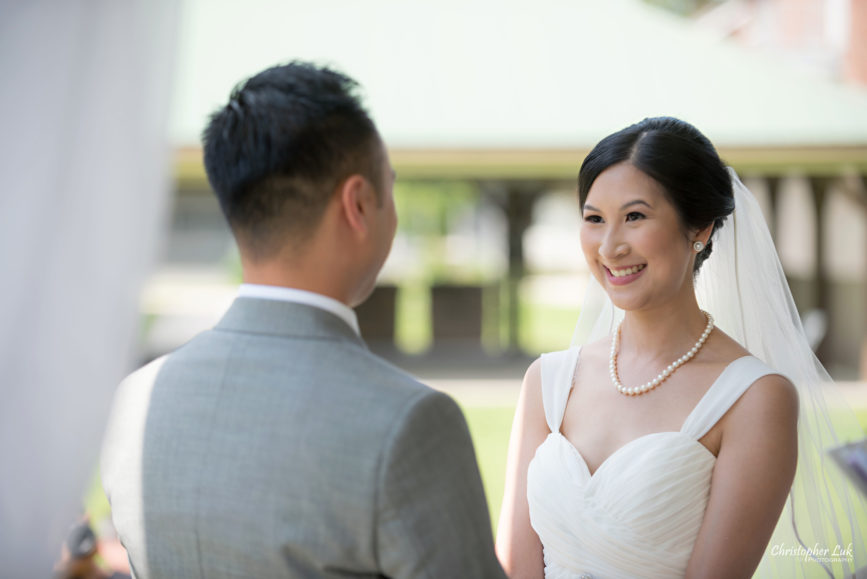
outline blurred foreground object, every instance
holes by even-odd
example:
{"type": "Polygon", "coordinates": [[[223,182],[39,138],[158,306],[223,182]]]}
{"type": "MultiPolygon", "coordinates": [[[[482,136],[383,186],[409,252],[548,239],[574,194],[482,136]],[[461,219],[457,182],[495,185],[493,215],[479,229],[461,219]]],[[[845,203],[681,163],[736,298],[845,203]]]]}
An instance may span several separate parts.
{"type": "Polygon", "coordinates": [[[123,548],[117,540],[107,542],[98,540],[88,520],[84,519],[74,525],[68,534],[64,544],[61,559],[55,569],[55,579],[130,579],[128,564],[110,560],[114,550],[123,548]],[[97,562],[98,556],[105,561],[111,572],[104,570],[97,562]]]}
{"type": "Polygon", "coordinates": [[[867,496],[867,438],[858,441],[843,445],[832,449],[828,451],[840,468],[849,476],[853,483],[863,495],[867,496]]]}
{"type": "Polygon", "coordinates": [[[0,141],[0,268],[5,274],[0,303],[0,394],[0,460],[4,474],[0,489],[0,553],[5,578],[48,577],[69,525],[77,519],[85,483],[92,475],[111,392],[129,366],[134,346],[139,288],[150,266],[167,199],[169,150],[165,138],[176,23],[176,3],[168,0],[114,2],[106,0],[56,2],[42,0],[24,2],[0,0],[0,74],[4,83],[0,104],[5,126],[0,141]]]}

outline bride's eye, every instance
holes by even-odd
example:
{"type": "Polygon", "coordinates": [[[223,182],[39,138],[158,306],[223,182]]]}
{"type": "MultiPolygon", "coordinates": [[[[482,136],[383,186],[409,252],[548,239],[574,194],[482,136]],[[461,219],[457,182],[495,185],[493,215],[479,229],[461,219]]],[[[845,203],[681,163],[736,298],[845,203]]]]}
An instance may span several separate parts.
{"type": "Polygon", "coordinates": [[[639,212],[633,212],[627,214],[626,219],[627,223],[629,221],[634,221],[645,218],[645,215],[639,212]]]}
{"type": "Polygon", "coordinates": [[[601,216],[592,214],[590,215],[583,216],[583,220],[590,223],[599,223],[603,222],[601,216]]]}

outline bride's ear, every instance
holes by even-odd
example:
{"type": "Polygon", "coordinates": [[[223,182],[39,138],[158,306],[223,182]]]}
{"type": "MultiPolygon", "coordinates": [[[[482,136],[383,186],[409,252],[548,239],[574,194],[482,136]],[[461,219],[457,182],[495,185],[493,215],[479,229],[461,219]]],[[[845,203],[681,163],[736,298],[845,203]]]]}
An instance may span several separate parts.
{"type": "Polygon", "coordinates": [[[691,231],[690,239],[692,243],[693,242],[700,241],[706,246],[712,234],[714,226],[714,223],[711,224],[701,229],[696,229],[691,231]]]}

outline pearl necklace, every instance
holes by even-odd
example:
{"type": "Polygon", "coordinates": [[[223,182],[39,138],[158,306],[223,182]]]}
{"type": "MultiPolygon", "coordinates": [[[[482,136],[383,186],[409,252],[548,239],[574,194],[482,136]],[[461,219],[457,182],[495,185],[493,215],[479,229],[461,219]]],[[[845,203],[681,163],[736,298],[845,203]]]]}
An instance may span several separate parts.
{"type": "Polygon", "coordinates": [[[637,396],[655,389],[681,366],[693,358],[702,347],[713,329],[714,325],[713,317],[709,313],[702,310],[707,319],[707,325],[700,338],[688,352],[668,366],[654,379],[640,386],[631,388],[626,387],[619,381],[617,370],[617,347],[620,341],[621,321],[612,338],[609,360],[609,372],[611,380],[619,392],[628,396],[637,396]]]}

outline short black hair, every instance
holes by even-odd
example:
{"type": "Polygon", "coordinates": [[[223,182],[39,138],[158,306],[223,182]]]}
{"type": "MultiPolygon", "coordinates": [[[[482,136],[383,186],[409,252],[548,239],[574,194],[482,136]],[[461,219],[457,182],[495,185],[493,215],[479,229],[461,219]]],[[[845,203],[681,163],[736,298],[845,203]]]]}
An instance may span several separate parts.
{"type": "Polygon", "coordinates": [[[360,174],[370,180],[379,196],[382,182],[382,145],[375,125],[361,102],[356,81],[341,72],[307,62],[294,61],[267,69],[238,84],[232,91],[228,104],[215,111],[203,133],[204,162],[209,181],[219,201],[222,210],[238,241],[257,258],[272,255],[290,237],[300,240],[318,224],[334,189],[340,181],[353,174],[360,174]]]}
{"type": "MultiPolygon", "coordinates": [[[[599,142],[583,161],[578,178],[579,203],[582,209],[593,183],[600,174],[611,166],[624,162],[628,162],[661,185],[667,197],[677,210],[683,224],[688,228],[702,229],[713,223],[712,234],[722,226],[727,216],[733,212],[735,205],[730,174],[711,142],[690,123],[671,117],[648,118],[610,135],[599,142]]],[[[712,252],[712,242],[710,238],[705,248],[696,257],[694,268],[695,273],[712,252]]]]}

